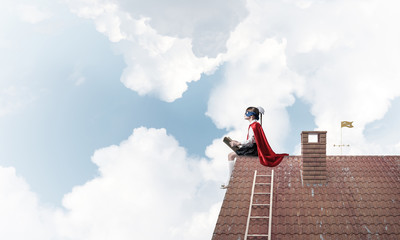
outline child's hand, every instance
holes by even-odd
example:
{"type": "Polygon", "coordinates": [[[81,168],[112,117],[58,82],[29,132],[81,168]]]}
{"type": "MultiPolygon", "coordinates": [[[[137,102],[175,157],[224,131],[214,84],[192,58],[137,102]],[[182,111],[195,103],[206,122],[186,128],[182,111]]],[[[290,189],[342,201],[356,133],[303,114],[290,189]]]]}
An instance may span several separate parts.
{"type": "Polygon", "coordinates": [[[237,146],[241,145],[239,144],[241,143],[235,140],[231,141],[230,143],[232,147],[237,146]]]}

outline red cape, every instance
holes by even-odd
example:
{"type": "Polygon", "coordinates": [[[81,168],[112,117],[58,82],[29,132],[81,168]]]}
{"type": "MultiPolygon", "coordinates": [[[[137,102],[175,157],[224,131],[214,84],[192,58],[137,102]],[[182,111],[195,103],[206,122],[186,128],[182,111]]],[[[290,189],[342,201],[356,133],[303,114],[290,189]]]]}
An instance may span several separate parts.
{"type": "Polygon", "coordinates": [[[250,125],[252,127],[257,146],[259,159],[261,164],[265,166],[272,167],[274,167],[278,165],[283,160],[284,156],[288,156],[290,154],[276,154],[271,148],[266,138],[263,130],[261,126],[258,122],[255,122],[250,125]]]}

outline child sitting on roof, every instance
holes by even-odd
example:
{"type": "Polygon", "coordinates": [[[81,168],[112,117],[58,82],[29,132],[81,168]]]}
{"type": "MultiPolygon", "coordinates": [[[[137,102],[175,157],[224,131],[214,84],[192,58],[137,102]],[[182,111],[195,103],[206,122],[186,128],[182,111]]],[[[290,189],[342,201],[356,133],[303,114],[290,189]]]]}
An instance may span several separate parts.
{"type": "Polygon", "coordinates": [[[263,130],[261,126],[258,122],[260,114],[264,114],[264,109],[260,107],[248,107],[245,112],[244,119],[250,122],[247,136],[246,140],[240,142],[233,139],[230,143],[231,147],[239,146],[239,149],[234,152],[231,152],[228,156],[229,176],[226,184],[221,185],[222,190],[228,187],[230,178],[234,167],[236,156],[258,156],[261,164],[265,166],[273,167],[278,165],[282,160],[284,156],[288,156],[288,154],[276,154],[271,148],[266,138],[263,130]]]}

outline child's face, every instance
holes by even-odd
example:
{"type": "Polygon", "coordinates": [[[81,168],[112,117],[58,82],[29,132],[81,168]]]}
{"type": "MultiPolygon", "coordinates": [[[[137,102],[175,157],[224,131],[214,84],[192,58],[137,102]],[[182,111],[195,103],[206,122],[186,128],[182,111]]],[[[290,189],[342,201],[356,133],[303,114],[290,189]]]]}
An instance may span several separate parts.
{"type": "Polygon", "coordinates": [[[254,117],[253,116],[252,114],[250,117],[246,115],[247,111],[246,111],[244,115],[244,119],[246,120],[250,120],[254,117]]]}

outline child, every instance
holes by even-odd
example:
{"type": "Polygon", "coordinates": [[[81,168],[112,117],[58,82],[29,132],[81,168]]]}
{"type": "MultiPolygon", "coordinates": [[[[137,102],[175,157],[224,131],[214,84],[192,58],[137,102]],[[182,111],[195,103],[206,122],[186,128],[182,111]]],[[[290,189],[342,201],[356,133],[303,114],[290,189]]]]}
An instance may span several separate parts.
{"type": "Polygon", "coordinates": [[[265,166],[273,167],[278,165],[282,160],[284,156],[288,156],[288,154],[276,154],[271,148],[266,138],[263,130],[260,124],[256,121],[259,120],[260,110],[263,115],[264,111],[260,106],[259,108],[253,107],[248,107],[245,113],[244,118],[250,122],[247,136],[246,140],[240,142],[235,140],[231,141],[231,147],[237,146],[240,148],[236,151],[232,152],[228,155],[229,177],[227,183],[220,186],[222,189],[226,189],[228,187],[230,178],[234,167],[236,156],[258,156],[261,164],[265,166]]]}

